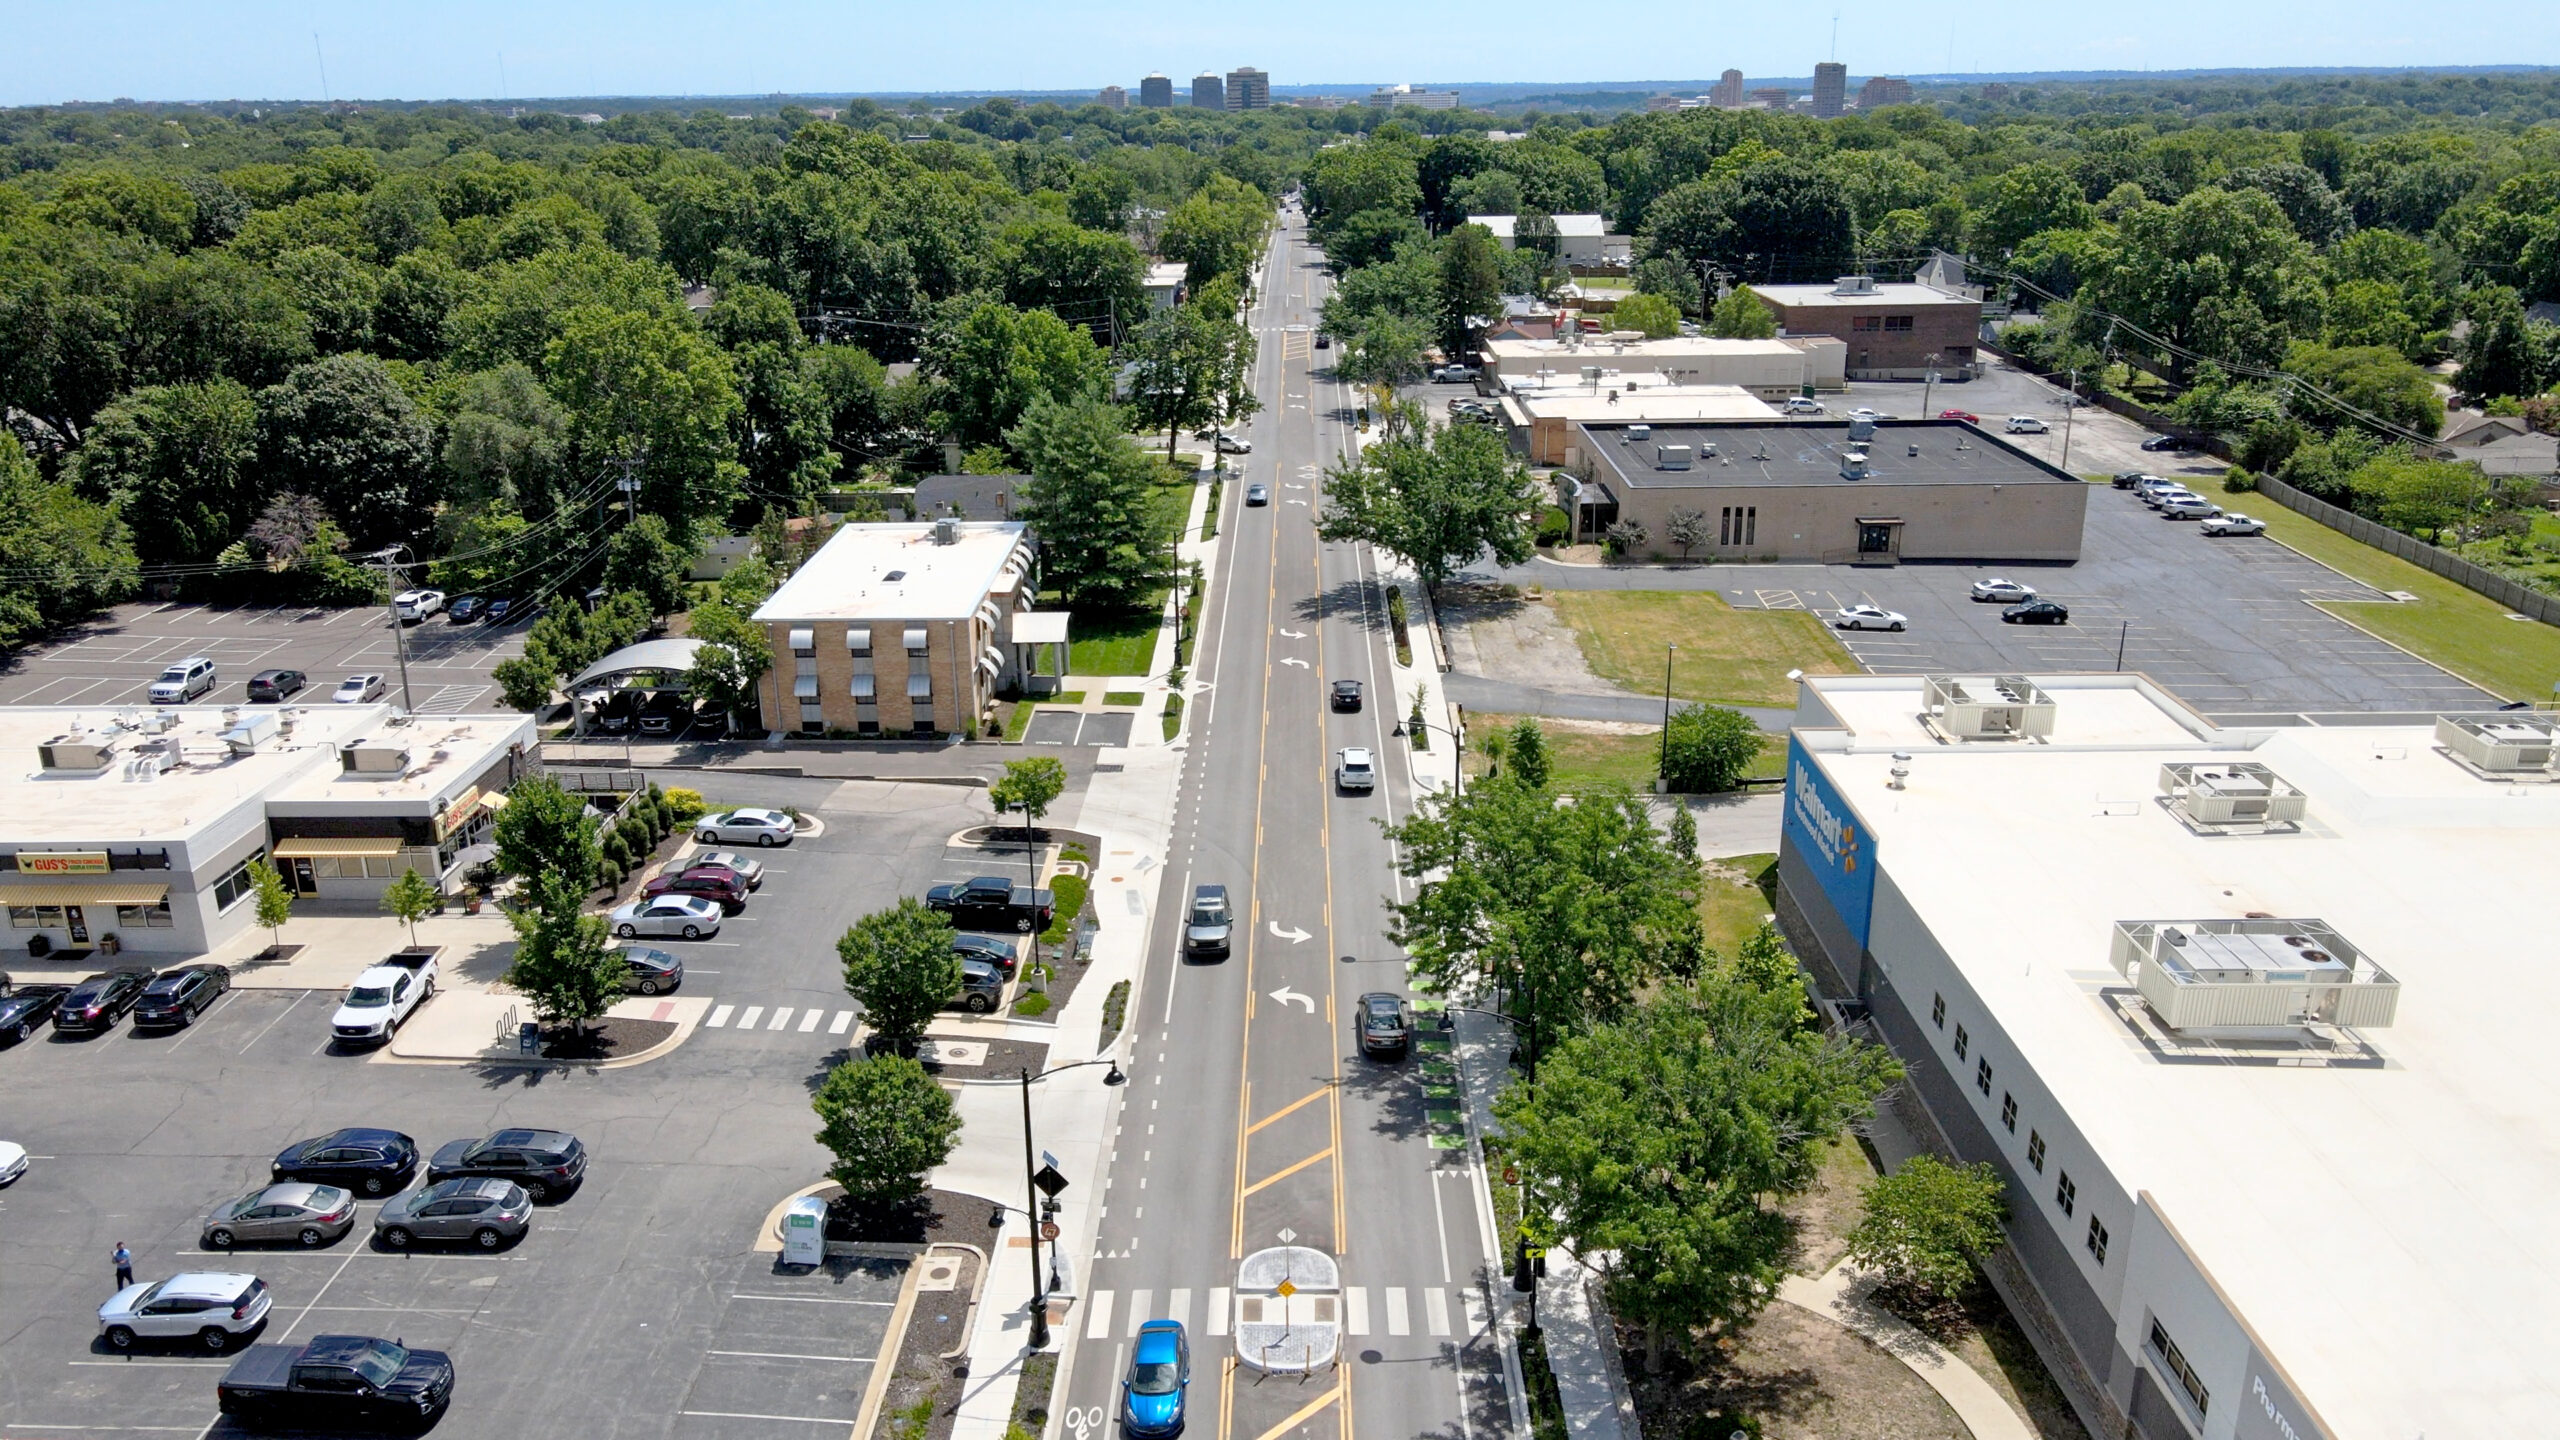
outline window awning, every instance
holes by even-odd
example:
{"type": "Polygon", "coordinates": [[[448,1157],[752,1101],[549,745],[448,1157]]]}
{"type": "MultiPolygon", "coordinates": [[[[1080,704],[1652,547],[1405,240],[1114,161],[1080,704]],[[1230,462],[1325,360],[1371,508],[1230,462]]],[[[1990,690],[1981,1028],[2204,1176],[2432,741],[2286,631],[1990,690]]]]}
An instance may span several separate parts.
{"type": "Polygon", "coordinates": [[[295,837],[278,842],[271,853],[277,859],[358,856],[388,857],[397,855],[406,845],[400,837],[375,837],[295,837]]]}
{"type": "Polygon", "coordinates": [[[930,675],[914,674],[908,677],[907,694],[910,699],[929,698],[932,692],[932,681],[930,675]]]}
{"type": "Polygon", "coordinates": [[[1006,666],[1006,657],[1002,649],[997,646],[991,645],[980,655],[978,668],[991,676],[1000,675],[1006,666]]]}
{"type": "Polygon", "coordinates": [[[129,882],[83,885],[61,882],[45,882],[29,884],[0,886],[0,903],[9,906],[116,905],[147,905],[161,903],[169,893],[167,884],[129,882]]]}
{"type": "Polygon", "coordinates": [[[876,697],[876,678],[873,673],[857,673],[851,677],[850,695],[857,700],[870,700],[876,697]]]}
{"type": "Polygon", "coordinates": [[[794,698],[805,700],[815,700],[819,693],[819,677],[813,675],[799,675],[794,677],[794,698]]]}
{"type": "Polygon", "coordinates": [[[907,627],[904,633],[904,648],[909,651],[923,651],[929,647],[929,631],[923,627],[907,627]]]}
{"type": "Polygon", "coordinates": [[[814,649],[814,627],[797,627],[791,629],[788,634],[789,647],[796,651],[814,649]]]}

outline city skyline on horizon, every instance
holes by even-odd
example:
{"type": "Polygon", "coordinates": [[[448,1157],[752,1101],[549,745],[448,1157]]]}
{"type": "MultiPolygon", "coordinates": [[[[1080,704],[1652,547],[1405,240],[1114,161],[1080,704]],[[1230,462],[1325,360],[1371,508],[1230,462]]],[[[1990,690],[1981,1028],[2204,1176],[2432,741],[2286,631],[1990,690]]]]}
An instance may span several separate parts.
{"type": "Polygon", "coordinates": [[[1270,73],[1275,94],[1334,89],[1356,94],[1397,80],[1296,79],[1358,69],[1412,75],[1518,76],[1534,65],[1554,78],[1405,79],[1420,87],[1538,85],[1561,90],[1693,82],[1571,79],[1624,71],[1625,37],[1652,29],[1696,36],[1649,46],[1689,51],[1706,76],[1731,66],[1779,84],[1808,78],[1815,63],[1838,59],[1854,78],[2097,72],[2560,65],[2560,36],[2542,0],[2483,0],[2459,32],[2420,29],[2384,0],[2286,1],[2241,16],[2205,0],[2164,0],[2138,30],[2097,15],[2058,25],[2047,8],[2015,0],[1987,0],[1961,24],[1914,26],[1881,0],[1840,0],[1837,26],[1770,15],[1720,21],[1711,34],[1671,0],[1634,0],[1607,35],[1542,35],[1532,50],[1510,38],[1541,13],[1525,0],[1485,0],[1475,25],[1453,32],[1430,12],[1320,3],[1279,21],[1189,14],[1165,0],[1123,0],[1064,9],[1015,0],[968,0],[957,10],[856,16],[803,0],[739,7],[705,28],[696,11],[654,0],[535,9],[464,0],[431,11],[387,10],[321,18],[277,0],[245,0],[209,7],[159,0],[106,0],[30,12],[17,27],[18,64],[0,85],[0,105],[141,101],[510,99],[785,95],[1091,93],[1160,71],[1184,86],[1187,75],[1251,64],[1270,73]],[[976,42],[989,33],[1009,37],[1000,50],[976,42]]]}

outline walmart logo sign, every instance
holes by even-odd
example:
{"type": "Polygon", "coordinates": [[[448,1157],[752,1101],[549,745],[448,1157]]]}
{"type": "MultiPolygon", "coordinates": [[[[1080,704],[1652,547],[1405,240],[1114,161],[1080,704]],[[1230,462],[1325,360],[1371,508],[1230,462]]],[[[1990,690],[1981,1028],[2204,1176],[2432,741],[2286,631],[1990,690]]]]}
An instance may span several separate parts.
{"type": "Polygon", "coordinates": [[[1862,947],[1867,942],[1874,885],[1873,842],[1853,810],[1798,741],[1791,738],[1784,826],[1786,841],[1812,872],[1843,926],[1862,947]]]}

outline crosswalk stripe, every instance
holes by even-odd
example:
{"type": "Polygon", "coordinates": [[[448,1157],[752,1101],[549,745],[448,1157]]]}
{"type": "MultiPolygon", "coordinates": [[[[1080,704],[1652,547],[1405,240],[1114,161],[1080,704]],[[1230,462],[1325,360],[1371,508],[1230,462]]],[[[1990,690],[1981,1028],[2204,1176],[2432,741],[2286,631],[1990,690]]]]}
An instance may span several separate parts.
{"type": "Polygon", "coordinates": [[[794,1011],[792,1007],[777,1007],[767,1028],[773,1031],[785,1030],[794,1011]]]}
{"type": "Polygon", "coordinates": [[[1108,1289],[1097,1289],[1090,1296],[1090,1309],[1086,1334],[1086,1339],[1099,1339],[1107,1336],[1115,1292],[1108,1289]]]}
{"type": "Polygon", "coordinates": [[[824,1009],[813,1007],[806,1010],[798,1027],[799,1033],[811,1033],[825,1018],[824,1009]]]}
{"type": "Polygon", "coordinates": [[[725,1026],[735,1011],[735,1005],[723,1004],[716,1006],[704,1023],[705,1028],[720,1028],[725,1026]]]}
{"type": "Polygon", "coordinates": [[[1177,1288],[1170,1291],[1164,1317],[1176,1321],[1189,1330],[1192,1291],[1187,1288],[1177,1288]]]}
{"type": "Polygon", "coordinates": [[[1386,1287],[1384,1291],[1387,1319],[1387,1333],[1391,1336],[1405,1336],[1411,1333],[1407,1294],[1403,1287],[1386,1287]]]}
{"type": "Polygon", "coordinates": [[[851,1010],[837,1011],[827,1032],[833,1035],[843,1035],[848,1031],[855,1017],[855,1012],[851,1010]]]}
{"type": "Polygon", "coordinates": [[[755,1029],[764,1011],[762,1006],[750,1006],[740,1015],[737,1029],[755,1029]]]}
{"type": "Polygon", "coordinates": [[[1208,1314],[1206,1318],[1207,1333],[1212,1336],[1224,1336],[1229,1333],[1232,1308],[1230,1287],[1213,1287],[1208,1294],[1208,1314]]]}
{"type": "Polygon", "coordinates": [[[1487,1327],[1487,1316],[1480,1296],[1473,1289],[1461,1291],[1460,1296],[1467,1334],[1470,1338],[1483,1333],[1487,1327]]]}
{"type": "Polygon", "coordinates": [[[1422,1287],[1429,1335],[1446,1337],[1451,1333],[1445,1291],[1439,1287],[1422,1287]]]}
{"type": "Polygon", "coordinates": [[[1152,1295],[1151,1289],[1139,1288],[1131,1290],[1126,1329],[1128,1336],[1134,1337],[1140,1328],[1151,1316],[1149,1311],[1152,1295]]]}
{"type": "Polygon", "coordinates": [[[1343,1290],[1346,1314],[1346,1332],[1353,1336],[1367,1336],[1370,1332],[1367,1288],[1360,1286],[1349,1286],[1343,1290]]]}

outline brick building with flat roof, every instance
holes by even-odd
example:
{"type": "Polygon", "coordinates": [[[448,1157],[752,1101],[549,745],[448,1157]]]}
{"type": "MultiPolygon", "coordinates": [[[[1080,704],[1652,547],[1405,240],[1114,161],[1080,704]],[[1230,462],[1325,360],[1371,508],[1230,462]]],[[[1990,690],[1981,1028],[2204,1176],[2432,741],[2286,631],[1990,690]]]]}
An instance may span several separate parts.
{"type": "Polygon", "coordinates": [[[1751,284],[1747,288],[1773,311],[1785,336],[1828,335],[1847,344],[1846,373],[1853,379],[1922,379],[1934,360],[1943,378],[1969,374],[1977,359],[1982,307],[1981,300],[1919,283],[1879,282],[1868,276],[1844,276],[1829,284],[1751,284]]]}

